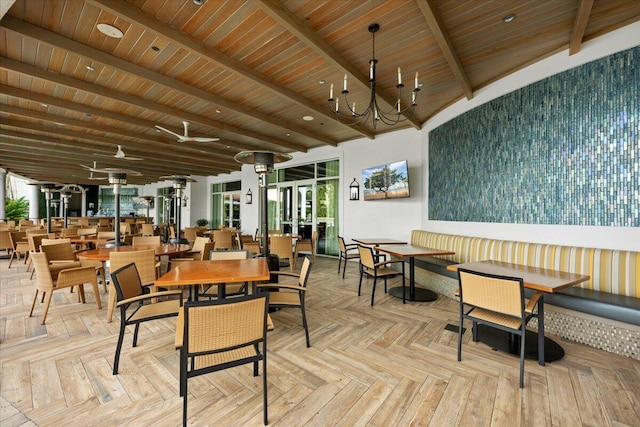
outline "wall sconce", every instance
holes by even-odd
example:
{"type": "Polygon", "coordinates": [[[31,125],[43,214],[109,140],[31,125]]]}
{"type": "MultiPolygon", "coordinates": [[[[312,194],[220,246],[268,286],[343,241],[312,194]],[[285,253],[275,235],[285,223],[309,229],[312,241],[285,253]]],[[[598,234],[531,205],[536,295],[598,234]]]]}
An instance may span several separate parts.
{"type": "Polygon", "coordinates": [[[187,207],[188,203],[188,198],[185,194],[185,196],[183,196],[182,201],[182,205],[183,207],[187,207]]]}
{"type": "Polygon", "coordinates": [[[355,177],[352,182],[349,186],[350,193],[349,200],[359,200],[359,184],[356,180],[355,177]]]}
{"type": "Polygon", "coordinates": [[[251,189],[249,189],[246,194],[246,204],[252,204],[252,194],[251,189]]]}

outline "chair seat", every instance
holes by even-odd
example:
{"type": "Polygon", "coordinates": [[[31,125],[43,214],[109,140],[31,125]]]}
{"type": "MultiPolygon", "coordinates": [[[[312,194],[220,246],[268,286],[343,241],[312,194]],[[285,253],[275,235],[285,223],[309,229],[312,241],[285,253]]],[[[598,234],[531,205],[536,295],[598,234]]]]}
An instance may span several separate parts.
{"type": "Polygon", "coordinates": [[[136,321],[144,319],[174,315],[180,308],[180,300],[174,299],[173,300],[163,301],[152,304],[144,305],[137,310],[128,321],[136,321]]]}
{"type": "Polygon", "coordinates": [[[298,306],[301,304],[300,297],[298,292],[287,292],[282,291],[278,292],[269,292],[269,305],[283,305],[298,306]]]}
{"type": "MultiPolygon", "coordinates": [[[[378,268],[377,275],[379,277],[386,277],[398,275],[400,275],[403,273],[393,269],[384,267],[378,268]]],[[[372,274],[368,272],[367,272],[367,274],[372,274]]]]}
{"type": "Polygon", "coordinates": [[[209,354],[204,356],[195,357],[195,368],[199,369],[230,362],[241,360],[247,358],[258,356],[254,346],[246,346],[234,350],[218,353],[209,354]]]}
{"type": "Polygon", "coordinates": [[[341,257],[344,259],[351,259],[358,258],[360,257],[359,253],[348,253],[344,255],[341,257]]]}
{"type": "Polygon", "coordinates": [[[518,317],[515,317],[504,314],[498,313],[492,311],[479,308],[474,308],[469,314],[475,318],[496,324],[512,329],[516,330],[520,329],[522,323],[522,319],[518,317]]]}
{"type": "MultiPolygon", "coordinates": [[[[225,294],[228,295],[242,294],[244,292],[245,284],[243,283],[231,283],[225,285],[225,294]]],[[[203,296],[218,296],[218,285],[213,284],[209,286],[204,292],[199,295],[203,296]]]]}

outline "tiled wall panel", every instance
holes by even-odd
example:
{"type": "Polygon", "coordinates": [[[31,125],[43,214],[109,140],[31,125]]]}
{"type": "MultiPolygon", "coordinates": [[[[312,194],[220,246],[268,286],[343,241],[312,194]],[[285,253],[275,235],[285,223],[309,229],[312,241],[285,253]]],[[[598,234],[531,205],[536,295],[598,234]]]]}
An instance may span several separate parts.
{"type": "Polygon", "coordinates": [[[640,226],[640,46],[575,68],[535,83],[478,107],[434,129],[429,135],[429,219],[434,220],[537,224],[612,226],[640,226]]]}

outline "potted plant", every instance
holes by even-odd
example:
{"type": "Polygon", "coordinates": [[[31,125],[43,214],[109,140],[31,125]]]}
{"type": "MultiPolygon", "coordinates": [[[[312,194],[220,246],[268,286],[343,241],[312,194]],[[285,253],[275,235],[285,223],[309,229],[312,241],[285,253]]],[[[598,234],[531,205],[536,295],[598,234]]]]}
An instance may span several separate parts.
{"type": "Polygon", "coordinates": [[[206,227],[209,223],[210,222],[206,219],[198,219],[196,222],[196,226],[199,227],[206,227]]]}

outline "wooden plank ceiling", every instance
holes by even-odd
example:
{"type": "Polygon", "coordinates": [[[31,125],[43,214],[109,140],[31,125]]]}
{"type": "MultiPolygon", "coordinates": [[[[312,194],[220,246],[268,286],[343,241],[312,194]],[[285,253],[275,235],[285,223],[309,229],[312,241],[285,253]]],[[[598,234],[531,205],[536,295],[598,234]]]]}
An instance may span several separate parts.
{"type": "Polygon", "coordinates": [[[628,0],[539,1],[385,0],[318,1],[284,0],[135,0],[123,1],[101,0],[16,0],[0,22],[0,168],[34,180],[86,184],[94,183],[80,164],[132,169],[144,175],[130,178],[129,183],[152,183],[163,175],[216,175],[240,169],[232,157],[241,150],[268,150],[291,153],[376,135],[403,127],[419,127],[430,117],[460,99],[473,97],[475,91],[511,73],[562,50],[578,53],[582,43],[640,19],[640,2],[628,0]],[[383,108],[394,108],[398,66],[404,77],[403,105],[409,102],[416,72],[422,85],[415,110],[398,126],[368,123],[361,127],[339,123],[328,106],[329,84],[334,83],[336,95],[341,91],[344,75],[348,75],[350,101],[364,107],[370,97],[368,71],[373,45],[367,26],[375,22],[381,27],[375,38],[377,66],[377,92],[383,108]],[[156,124],[182,135],[184,121],[190,122],[189,135],[220,138],[214,142],[178,142],[176,137],[155,128],[156,124]],[[125,33],[121,40],[106,36],[97,29],[97,24],[110,24],[125,33]],[[127,156],[145,159],[137,162],[113,158],[119,144],[127,156]],[[503,23],[504,16],[515,14],[513,22],[503,23]]]}

